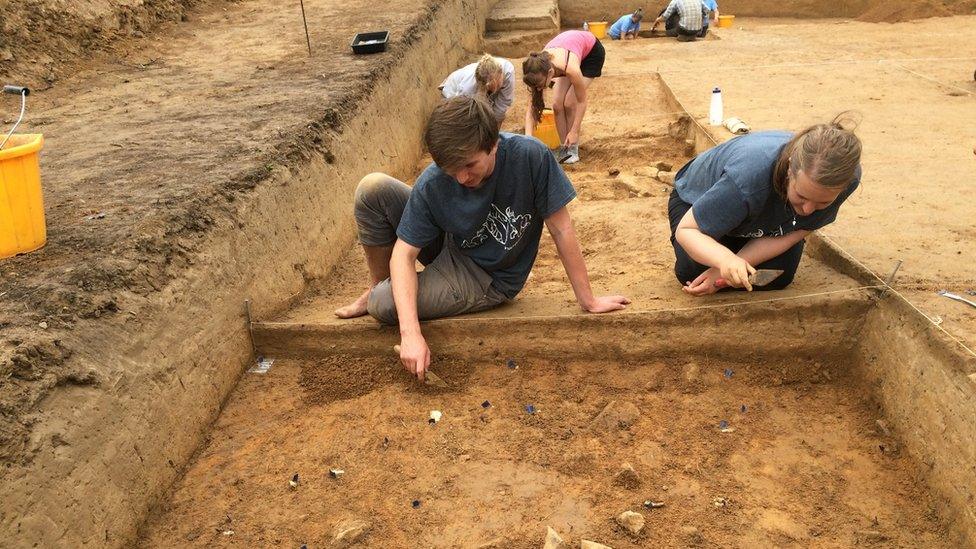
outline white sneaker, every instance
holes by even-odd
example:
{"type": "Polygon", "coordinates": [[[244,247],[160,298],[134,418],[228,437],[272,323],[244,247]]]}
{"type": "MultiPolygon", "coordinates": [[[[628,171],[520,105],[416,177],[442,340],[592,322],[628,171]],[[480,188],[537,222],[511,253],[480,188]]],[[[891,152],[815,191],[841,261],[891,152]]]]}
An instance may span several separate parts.
{"type": "Polygon", "coordinates": [[[580,161],[579,152],[579,146],[580,145],[576,144],[566,148],[566,157],[562,161],[562,163],[567,164],[574,164],[580,161]]]}
{"type": "Polygon", "coordinates": [[[553,152],[554,155],[557,161],[561,163],[568,155],[565,145],[560,145],[557,150],[553,152]]]}

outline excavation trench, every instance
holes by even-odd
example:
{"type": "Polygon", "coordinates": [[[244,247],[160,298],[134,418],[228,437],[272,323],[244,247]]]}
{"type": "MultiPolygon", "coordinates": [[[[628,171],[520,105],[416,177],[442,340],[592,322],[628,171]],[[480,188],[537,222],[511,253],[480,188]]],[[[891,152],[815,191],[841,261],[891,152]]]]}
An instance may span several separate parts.
{"type": "Polygon", "coordinates": [[[350,249],[337,272],[302,295],[289,310],[251,325],[258,354],[276,359],[269,372],[245,374],[193,463],[143,531],[143,546],[238,544],[323,546],[343,543],[339,532],[359,523],[366,547],[539,547],[547,525],[574,543],[587,538],[615,547],[638,547],[652,540],[663,545],[774,546],[801,540],[824,546],[872,545],[950,547],[969,542],[965,501],[971,490],[972,426],[965,421],[972,361],[924,324],[913,324],[894,295],[878,298],[882,285],[854,269],[826,242],[814,241],[795,286],[785,292],[723,295],[709,302],[681,302],[659,288],[672,286],[665,208],[669,187],[647,169],[655,162],[677,166],[712,143],[706,131],[682,114],[683,108],[660,78],[627,76],[627,88],[610,71],[592,92],[601,96],[590,114],[582,162],[566,169],[580,196],[571,209],[596,288],[623,291],[635,300],[629,311],[609,316],[580,315],[547,236],[525,292],[514,302],[487,313],[424,323],[425,333],[435,353],[433,369],[449,387],[419,385],[401,369],[391,349],[399,336],[369,319],[337,321],[330,311],[359,293],[365,275],[358,249],[350,249]],[[629,534],[613,518],[627,510],[642,513],[647,523],[640,535],[629,534]],[[915,328],[904,334],[891,323],[893,313],[915,328]],[[620,109],[625,103],[643,106],[639,120],[620,109]],[[444,414],[436,424],[428,421],[434,409],[444,414]],[[910,372],[929,372],[921,381],[910,372]]]}
{"type": "MultiPolygon", "coordinates": [[[[483,314],[426,323],[425,331],[435,352],[435,369],[451,386],[445,390],[418,385],[407,378],[390,351],[398,334],[367,319],[338,322],[331,311],[360,293],[365,275],[350,213],[355,184],[367,172],[384,170],[410,181],[423,165],[419,136],[445,73],[479,54],[488,1],[418,5],[417,20],[391,48],[392,63],[356,75],[370,78],[370,88],[301,130],[279,163],[261,167],[227,203],[202,194],[199,216],[184,220],[201,238],[174,243],[188,246],[142,301],[130,295],[117,316],[64,333],[63,379],[39,374],[29,381],[50,385],[7,430],[0,524],[15,546],[105,546],[327,545],[346,518],[369,523],[363,544],[379,547],[458,546],[539,547],[546,524],[570,540],[593,539],[618,548],[649,544],[759,546],[791,544],[956,547],[976,544],[976,422],[976,362],[971,354],[894,292],[824,238],[812,238],[795,284],[776,294],[723,294],[701,302],[683,297],[671,272],[666,174],[715,142],[653,71],[640,44],[608,43],[608,66],[595,85],[583,132],[581,164],[565,168],[580,196],[570,207],[595,289],[631,296],[628,312],[598,317],[581,314],[547,235],[526,289],[515,302],[483,314]],[[625,509],[641,512],[648,526],[634,538],[612,519],[625,509]],[[243,372],[253,364],[250,336],[261,355],[277,360],[265,374],[243,372]],[[244,322],[244,298],[250,299],[255,323],[244,322]],[[427,423],[434,408],[444,413],[439,424],[427,423]],[[636,475],[615,479],[627,462],[636,475]],[[647,510],[644,500],[665,503],[647,510]]],[[[281,73],[303,79],[282,96],[267,97],[245,86],[252,111],[275,107],[281,117],[310,109],[308,96],[348,75],[343,72],[311,75],[296,65],[281,73]]],[[[561,3],[564,17],[597,18],[594,2],[561,3]]],[[[516,106],[504,128],[517,132],[526,91],[519,85],[516,106]]],[[[239,78],[249,81],[255,68],[236,59],[239,78]]],[[[162,89],[159,80],[138,80],[140,90],[162,89]]],[[[229,28],[225,43],[244,44],[229,28]]],[[[47,258],[71,247],[58,241],[47,258]]],[[[247,156],[238,148],[221,158],[247,156]]]]}

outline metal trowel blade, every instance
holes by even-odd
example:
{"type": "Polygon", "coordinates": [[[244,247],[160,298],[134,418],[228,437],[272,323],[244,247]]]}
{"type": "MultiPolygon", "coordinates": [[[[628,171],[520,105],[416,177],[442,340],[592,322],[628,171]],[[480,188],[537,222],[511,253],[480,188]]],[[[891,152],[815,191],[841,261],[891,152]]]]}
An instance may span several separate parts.
{"type": "Polygon", "coordinates": [[[764,286],[770,283],[783,274],[785,270],[767,269],[759,269],[754,274],[749,277],[750,283],[756,286],[764,286]]]}
{"type": "Polygon", "coordinates": [[[429,370],[425,372],[425,381],[424,381],[426,385],[434,386],[440,388],[448,388],[449,386],[444,380],[434,373],[429,370]]]}

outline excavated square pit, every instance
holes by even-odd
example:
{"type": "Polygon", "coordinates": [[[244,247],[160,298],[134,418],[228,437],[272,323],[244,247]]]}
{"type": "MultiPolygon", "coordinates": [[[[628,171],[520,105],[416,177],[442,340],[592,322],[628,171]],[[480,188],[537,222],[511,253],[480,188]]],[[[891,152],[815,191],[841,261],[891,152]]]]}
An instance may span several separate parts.
{"type": "MultiPolygon", "coordinates": [[[[646,546],[779,546],[796,543],[825,548],[858,545],[952,547],[915,460],[892,435],[864,377],[855,340],[862,327],[867,298],[767,309],[754,313],[688,313],[667,317],[622,319],[613,324],[559,320],[553,325],[516,325],[509,334],[494,332],[492,319],[445,322],[428,330],[448,355],[437,356],[432,367],[451,387],[423,386],[410,378],[380,343],[373,353],[337,354],[325,343],[317,356],[279,359],[267,374],[246,374],[166,508],[151,522],[142,543],[146,546],[342,546],[336,533],[362,520],[369,526],[359,543],[368,547],[541,547],[546,526],[554,527],[573,547],[584,538],[617,548],[646,546]],[[791,327],[771,352],[750,351],[747,341],[716,352],[716,334],[752,325],[759,333],[819,309],[831,320],[808,320],[806,341],[791,327]],[[627,509],[643,514],[647,523],[640,535],[629,534],[614,518],[627,509]],[[435,425],[428,420],[433,409],[444,414],[435,425]],[[662,502],[664,507],[645,508],[644,501],[662,502]]],[[[393,336],[387,330],[357,338],[364,345],[393,336]]],[[[345,348],[358,349],[350,337],[340,340],[345,348]]]]}

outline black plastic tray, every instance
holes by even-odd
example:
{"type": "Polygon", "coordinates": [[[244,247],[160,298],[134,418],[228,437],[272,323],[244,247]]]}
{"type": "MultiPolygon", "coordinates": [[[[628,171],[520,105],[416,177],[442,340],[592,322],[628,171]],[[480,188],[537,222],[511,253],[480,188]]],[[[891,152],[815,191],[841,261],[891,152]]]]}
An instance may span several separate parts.
{"type": "Polygon", "coordinates": [[[353,52],[357,54],[366,54],[382,52],[386,50],[389,37],[389,31],[378,31],[374,32],[356,33],[351,45],[353,52]]]}

